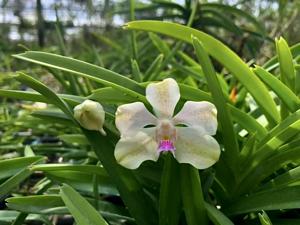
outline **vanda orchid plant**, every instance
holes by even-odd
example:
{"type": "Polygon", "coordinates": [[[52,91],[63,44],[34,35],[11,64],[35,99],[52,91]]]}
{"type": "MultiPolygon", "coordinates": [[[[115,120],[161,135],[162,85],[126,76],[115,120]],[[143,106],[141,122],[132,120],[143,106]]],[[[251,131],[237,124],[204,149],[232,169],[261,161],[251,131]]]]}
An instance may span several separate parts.
{"type": "MultiPolygon", "coordinates": [[[[45,52],[29,51],[13,56],[19,59],[41,65],[49,71],[65,89],[63,94],[58,94],[32,76],[19,72],[13,78],[37,91],[0,90],[0,96],[48,103],[47,109],[32,112],[32,117],[25,117],[26,113],[20,113],[20,118],[10,123],[20,128],[30,128],[34,135],[50,134],[59,140],[54,144],[33,142],[25,146],[15,146],[17,157],[0,161],[0,195],[16,225],[21,225],[35,219],[45,224],[51,224],[55,218],[66,219],[65,214],[72,214],[77,225],[210,225],[259,224],[263,225],[300,224],[300,215],[296,209],[300,207],[299,183],[300,177],[300,107],[299,44],[290,48],[282,37],[276,41],[277,55],[261,66],[250,67],[233,51],[214,37],[200,31],[178,24],[156,21],[136,21],[126,24],[126,29],[160,33],[171,38],[166,41],[151,32],[150,38],[132,35],[132,49],[142,49],[140,37],[147,38],[151,54],[160,51],[164,56],[159,55],[155,60],[146,54],[137,54],[129,68],[123,61],[117,65],[124,66],[120,73],[127,74],[131,69],[131,74],[127,76],[114,72],[120,67],[113,65],[114,69],[108,69],[68,57],[45,52]],[[170,40],[181,42],[171,49],[170,40]],[[212,58],[218,62],[218,72],[214,68],[212,58]],[[194,49],[187,47],[183,47],[190,43],[194,49]]],[[[124,57],[128,60],[127,52],[124,57]]]]}

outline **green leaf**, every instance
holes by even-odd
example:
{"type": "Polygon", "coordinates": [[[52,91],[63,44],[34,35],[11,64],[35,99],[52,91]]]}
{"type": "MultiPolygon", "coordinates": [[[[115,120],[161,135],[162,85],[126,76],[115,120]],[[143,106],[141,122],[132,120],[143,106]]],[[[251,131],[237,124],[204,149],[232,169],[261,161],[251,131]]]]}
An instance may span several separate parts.
{"type": "Polygon", "coordinates": [[[35,111],[29,115],[47,121],[51,123],[54,123],[63,124],[67,126],[75,126],[75,125],[69,117],[65,114],[63,112],[50,110],[38,110],[40,111],[35,111]]]}
{"type": "Polygon", "coordinates": [[[281,37],[280,38],[275,40],[276,44],[276,48],[278,56],[280,68],[280,73],[282,82],[287,85],[290,89],[294,91],[295,89],[295,71],[293,61],[293,57],[291,53],[288,45],[286,41],[281,37]]]}
{"type": "Polygon", "coordinates": [[[221,63],[244,85],[254,98],[267,118],[269,122],[273,125],[277,124],[280,120],[280,116],[276,108],[276,104],[268,92],[267,88],[264,85],[255,75],[243,61],[232,51],[226,46],[219,41],[209,35],[197,30],[181,25],[167,22],[153,21],[134,21],[126,24],[125,28],[129,29],[138,30],[142,30],[146,31],[162,33],[186,42],[191,43],[191,35],[193,35],[199,39],[202,42],[205,49],[210,55],[216,59],[221,63]]]}
{"type": "Polygon", "coordinates": [[[145,102],[144,92],[144,88],[142,87],[136,82],[126,77],[109,70],[103,68],[98,66],[94,65],[78,60],[54,54],[42,52],[29,51],[21,54],[14,55],[14,57],[27,61],[39,64],[48,67],[59,69],[70,73],[76,75],[83,76],[100,83],[106,86],[110,86],[136,98],[138,100],[145,102]]]}
{"type": "Polygon", "coordinates": [[[169,47],[166,43],[166,42],[162,40],[159,36],[154,33],[149,33],[149,36],[156,48],[164,55],[165,55],[165,56],[170,54],[171,52],[170,48],[169,47]]]}
{"type": "MultiPolygon", "coordinates": [[[[273,57],[265,63],[262,67],[266,69],[268,71],[270,71],[278,67],[279,63],[278,62],[278,57],[277,55],[273,57]]],[[[298,43],[290,47],[291,55],[292,53],[293,58],[296,58],[300,53],[300,43],[298,43]]]]}
{"type": "Polygon", "coordinates": [[[165,156],[163,172],[162,171],[161,180],[159,198],[159,225],[177,225],[179,221],[181,210],[181,202],[180,189],[180,185],[178,185],[179,180],[178,179],[178,175],[180,171],[179,169],[179,165],[171,154],[165,156]]]}
{"type": "Polygon", "coordinates": [[[234,225],[233,222],[231,222],[229,218],[225,216],[222,212],[213,206],[207,203],[205,205],[208,215],[209,219],[216,225],[234,225]]]}
{"type": "Polygon", "coordinates": [[[299,181],[300,175],[300,168],[299,166],[286,172],[276,177],[265,184],[261,187],[262,190],[267,189],[277,188],[281,188],[287,186],[288,186],[299,181]]]}
{"type": "Polygon", "coordinates": [[[48,87],[37,80],[23,73],[18,73],[18,74],[15,78],[20,82],[29,86],[33,89],[42,94],[45,98],[49,99],[50,102],[58,107],[67,115],[72,119],[73,118],[73,114],[71,110],[67,104],[50,89],[48,87]]]}
{"type": "Polygon", "coordinates": [[[77,145],[89,145],[89,143],[85,136],[80,134],[66,134],[62,135],[59,135],[58,138],[62,140],[68,144],[77,145]]]}
{"type": "MultiPolygon", "coordinates": [[[[282,144],[286,143],[299,134],[300,128],[300,119],[299,121],[300,114],[299,110],[293,114],[268,133],[268,134],[262,141],[257,144],[257,150],[248,161],[250,162],[244,166],[244,170],[240,177],[242,182],[239,185],[238,190],[236,190],[236,193],[245,193],[255,187],[263,177],[268,175],[274,170],[273,167],[280,165],[279,162],[273,161],[267,162],[266,160],[273,156],[276,157],[277,151],[274,150],[278,149],[282,144]],[[269,167],[270,171],[263,171],[269,167]],[[268,165],[269,162],[273,163],[268,167],[268,165]],[[263,170],[259,169],[258,167],[263,167],[263,170]]],[[[287,160],[292,160],[294,156],[293,156],[289,159],[289,156],[287,160]]],[[[283,151],[283,155],[284,153],[287,151],[283,151]]],[[[280,152],[280,148],[278,151],[280,152]]],[[[294,149],[290,149],[291,151],[294,149]]]]}
{"type": "Polygon", "coordinates": [[[136,101],[136,99],[118,90],[114,89],[110,87],[104,87],[106,88],[102,88],[94,90],[93,92],[89,97],[88,95],[88,99],[92,99],[102,103],[113,104],[128,103],[136,101]]]}
{"type": "MultiPolygon", "coordinates": [[[[30,176],[32,172],[26,167],[21,170],[17,172],[14,176],[12,176],[0,185],[0,199],[3,199],[7,194],[11,192],[12,189],[16,187],[23,181],[28,177],[30,176]]],[[[31,163],[33,164],[43,162],[46,160],[42,157],[33,157],[31,158],[36,158],[36,160],[31,163]]]]}
{"type": "Polygon", "coordinates": [[[161,66],[164,56],[163,54],[159,54],[152,63],[146,71],[144,77],[143,81],[148,81],[155,80],[157,75],[157,73],[159,69],[161,66]]]}
{"type": "Polygon", "coordinates": [[[300,100],[292,91],[273,75],[262,68],[263,67],[256,66],[253,70],[263,81],[266,84],[276,93],[281,100],[288,108],[290,112],[294,112],[298,109],[300,108],[300,100]]]}
{"type": "Polygon", "coordinates": [[[60,192],[60,195],[66,206],[74,218],[77,224],[80,225],[108,225],[107,223],[99,213],[78,193],[72,188],[71,187],[67,185],[63,185],[60,192]]]}
{"type": "Polygon", "coordinates": [[[288,187],[275,190],[269,190],[239,198],[238,200],[227,205],[227,206],[224,210],[225,213],[229,215],[235,215],[239,214],[252,212],[264,210],[276,210],[289,209],[300,208],[300,197],[299,186],[295,186],[291,187],[288,187]]]}
{"type": "MultiPolygon", "coordinates": [[[[9,208],[23,212],[33,214],[43,214],[48,215],[59,214],[67,214],[68,212],[67,208],[66,208],[64,203],[59,195],[36,195],[32,196],[13,197],[6,199],[6,203],[9,208]]],[[[99,210],[101,214],[107,218],[131,220],[127,211],[122,207],[116,206],[111,203],[103,201],[98,201],[99,210]]],[[[94,203],[94,199],[86,198],[90,203],[94,203]]]]}
{"type": "Polygon", "coordinates": [[[7,194],[9,194],[13,188],[14,188],[17,186],[28,177],[31,175],[31,171],[27,168],[23,169],[0,185],[0,200],[3,200],[7,194]]]}
{"type": "Polygon", "coordinates": [[[259,218],[261,225],[272,225],[272,223],[268,216],[265,212],[266,211],[261,211],[263,212],[258,214],[259,216],[259,218]]]}
{"type": "Polygon", "coordinates": [[[142,77],[138,64],[136,60],[131,60],[132,75],[135,81],[140,82],[142,81],[142,77]]]}
{"type": "MultiPolygon", "coordinates": [[[[34,92],[25,91],[11,90],[6,90],[0,89],[0,96],[5,97],[16,99],[20,99],[28,101],[39,102],[51,103],[51,99],[48,99],[42,95],[38,93],[34,92]]],[[[59,94],[58,96],[64,100],[66,102],[72,106],[74,106],[82,102],[85,98],[78,96],[71,95],[59,94]]]]}
{"type": "Polygon", "coordinates": [[[23,169],[35,162],[44,158],[40,156],[35,156],[33,157],[22,157],[4,160],[1,160],[0,163],[0,180],[10,177],[14,175],[23,169]]]}
{"type": "Polygon", "coordinates": [[[210,91],[213,99],[213,103],[215,104],[218,111],[218,120],[221,126],[225,149],[224,155],[225,159],[234,173],[236,166],[237,160],[239,152],[239,148],[237,142],[235,133],[233,127],[233,123],[226,104],[226,100],[223,94],[223,92],[214,69],[209,58],[204,49],[204,47],[200,41],[196,37],[192,37],[193,44],[197,57],[207,81],[207,84],[210,91]]]}
{"type": "Polygon", "coordinates": [[[39,167],[35,167],[32,169],[36,170],[45,171],[45,176],[51,180],[57,183],[65,183],[70,185],[77,190],[84,192],[93,193],[93,182],[94,174],[96,174],[98,178],[98,182],[99,192],[103,194],[113,195],[118,196],[119,194],[114,185],[111,178],[107,176],[107,174],[100,169],[94,166],[70,166],[72,165],[67,166],[63,165],[62,167],[58,165],[50,166],[47,165],[39,167]],[[100,171],[95,171],[91,174],[91,168],[97,169],[100,171]]]}
{"type": "Polygon", "coordinates": [[[186,218],[187,224],[190,225],[200,225],[198,224],[204,225],[208,224],[208,218],[202,191],[201,183],[199,174],[198,170],[191,166],[187,164],[180,164],[180,178],[182,198],[183,202],[183,206],[186,218]]]}

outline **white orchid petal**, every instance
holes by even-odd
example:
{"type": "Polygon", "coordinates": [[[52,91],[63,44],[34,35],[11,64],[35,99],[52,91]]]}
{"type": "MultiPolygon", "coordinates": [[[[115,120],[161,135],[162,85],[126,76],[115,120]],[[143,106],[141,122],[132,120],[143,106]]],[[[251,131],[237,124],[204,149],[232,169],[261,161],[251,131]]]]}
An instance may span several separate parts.
{"type": "Polygon", "coordinates": [[[143,131],[139,132],[133,137],[125,137],[120,139],[116,146],[114,154],[116,159],[119,164],[129,169],[135,169],[139,167],[141,163],[147,160],[157,161],[159,156],[159,152],[157,150],[158,146],[156,141],[154,137],[155,129],[153,128],[144,128],[143,131]]]}
{"type": "Polygon", "coordinates": [[[157,83],[152,83],[147,86],[146,91],[146,97],[149,102],[152,106],[155,113],[159,118],[171,118],[173,114],[176,105],[180,98],[179,86],[175,80],[171,78],[169,78],[157,83]]]}
{"type": "Polygon", "coordinates": [[[204,169],[210,167],[218,161],[220,154],[220,147],[216,140],[212,137],[208,135],[202,135],[198,133],[196,129],[189,128],[183,127],[185,128],[178,128],[177,130],[178,134],[177,139],[175,146],[176,148],[175,153],[175,157],[179,163],[187,163],[193,166],[198,169],[204,169]]]}
{"type": "Polygon", "coordinates": [[[196,129],[204,135],[204,134],[213,135],[216,133],[217,127],[217,112],[216,108],[212,103],[205,101],[197,102],[191,101],[187,101],[184,105],[182,109],[173,119],[174,124],[183,124],[188,126],[189,127],[196,129]]]}
{"type": "Polygon", "coordinates": [[[135,103],[126,104],[119,106],[116,112],[116,118],[115,120],[116,126],[120,132],[122,137],[127,136],[132,136],[134,135],[141,130],[144,126],[149,125],[155,125],[157,120],[146,108],[143,103],[139,102],[135,102],[135,103]]]}

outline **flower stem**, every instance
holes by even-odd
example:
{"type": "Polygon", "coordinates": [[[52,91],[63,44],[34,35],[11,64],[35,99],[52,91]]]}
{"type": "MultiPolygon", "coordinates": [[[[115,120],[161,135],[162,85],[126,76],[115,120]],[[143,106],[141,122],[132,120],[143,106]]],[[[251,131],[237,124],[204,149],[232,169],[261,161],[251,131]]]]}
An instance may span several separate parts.
{"type": "Polygon", "coordinates": [[[180,175],[181,189],[183,204],[186,220],[188,225],[208,225],[208,218],[205,206],[205,204],[201,184],[200,178],[198,170],[191,166],[187,164],[182,164],[180,167],[180,175]]]}

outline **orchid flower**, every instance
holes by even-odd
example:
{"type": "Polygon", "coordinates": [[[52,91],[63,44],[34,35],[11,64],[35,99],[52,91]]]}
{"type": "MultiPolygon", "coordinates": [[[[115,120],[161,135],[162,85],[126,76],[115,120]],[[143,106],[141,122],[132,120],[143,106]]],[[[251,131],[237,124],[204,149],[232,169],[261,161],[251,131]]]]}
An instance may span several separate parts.
{"type": "Polygon", "coordinates": [[[146,89],[146,98],[153,108],[155,116],[148,111],[143,103],[136,102],[119,106],[116,112],[116,126],[120,132],[121,137],[116,145],[115,152],[115,157],[118,163],[127,168],[131,169],[135,169],[139,167],[141,163],[147,160],[157,161],[161,153],[167,152],[171,152],[175,158],[180,163],[186,163],[190,164],[198,169],[204,169],[209,167],[219,160],[220,152],[220,147],[218,143],[212,136],[216,133],[217,127],[217,119],[216,117],[217,111],[214,105],[206,101],[197,102],[191,101],[187,101],[177,115],[173,116],[176,105],[180,98],[180,93],[178,84],[174,79],[169,78],[160,82],[149,84],[146,89]]]}

